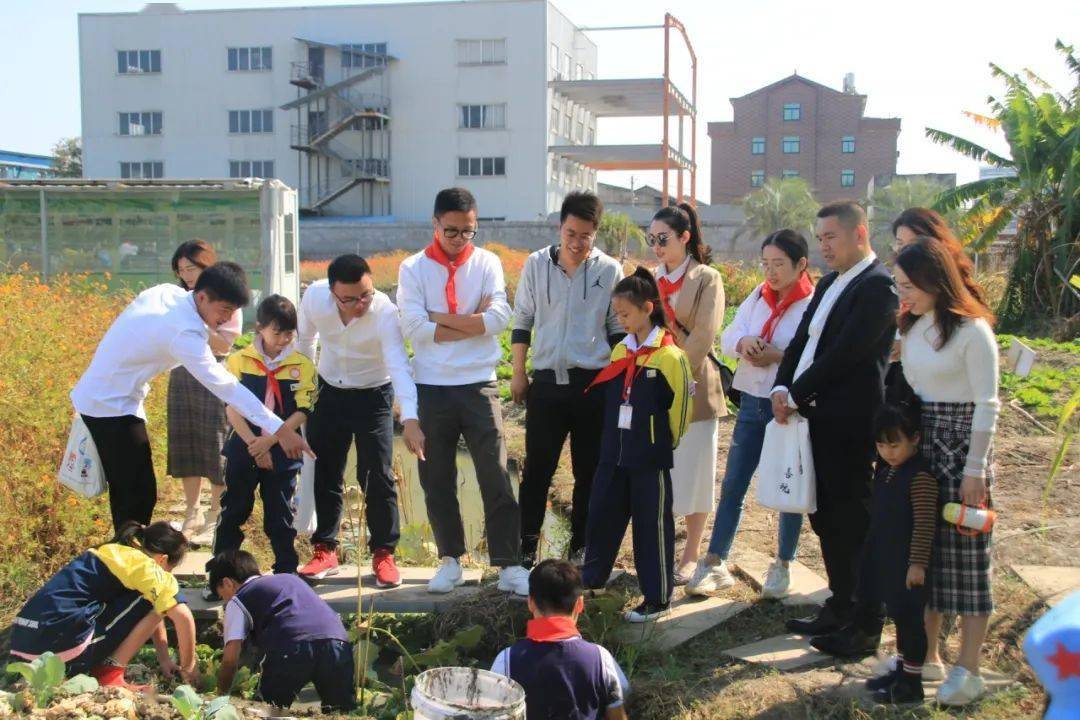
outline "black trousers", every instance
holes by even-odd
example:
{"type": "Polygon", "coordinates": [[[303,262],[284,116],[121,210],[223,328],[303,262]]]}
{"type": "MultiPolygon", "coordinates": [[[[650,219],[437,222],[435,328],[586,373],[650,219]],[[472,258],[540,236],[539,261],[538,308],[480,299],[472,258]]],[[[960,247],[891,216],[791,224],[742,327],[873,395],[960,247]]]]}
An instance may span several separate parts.
{"type": "Polygon", "coordinates": [[[109,501],[114,529],[118,530],[126,521],[133,520],[145,525],[150,523],[156,503],[156,479],[145,421],[133,415],[99,418],[81,415],[95,443],[109,490],[109,501]]]}
{"type": "Polygon", "coordinates": [[[253,513],[256,491],[260,493],[263,504],[263,529],[270,541],[274,556],[273,573],[296,573],[298,565],[298,557],[295,547],[296,530],[293,526],[294,515],[292,503],[296,485],[296,470],[278,472],[258,468],[251,459],[244,462],[228,461],[225,470],[225,489],[221,502],[221,512],[213,544],[214,555],[227,550],[240,548],[245,536],[241,528],[253,513]]]}
{"type": "Polygon", "coordinates": [[[592,370],[570,369],[570,384],[558,385],[542,371],[535,373],[527,398],[525,461],[519,495],[522,530],[522,553],[527,556],[536,553],[547,506],[550,487],[568,434],[574,483],[571,514],[571,535],[569,549],[571,554],[584,547],[592,480],[599,460],[599,451],[603,422],[604,400],[603,391],[584,392],[598,371],[592,370]]]}
{"type": "Polygon", "coordinates": [[[810,433],[816,473],[817,493],[817,511],[809,516],[812,528],[819,538],[822,555],[832,596],[826,603],[841,620],[856,622],[869,634],[879,633],[883,620],[880,604],[867,601],[856,606],[855,599],[862,548],[869,526],[875,450],[869,421],[844,420],[840,421],[810,419],[810,433]]]}
{"type": "Polygon", "coordinates": [[[886,602],[887,612],[894,623],[896,630],[897,651],[906,663],[920,665],[924,664],[928,648],[928,640],[925,627],[924,614],[927,597],[926,585],[902,592],[899,597],[886,602]]]}
{"type": "Polygon", "coordinates": [[[322,711],[338,710],[347,711],[355,708],[354,665],[353,648],[351,643],[339,640],[321,639],[298,642],[289,647],[267,652],[261,665],[259,692],[263,700],[277,707],[287,708],[294,702],[301,689],[309,682],[313,683],[320,699],[322,711]]]}
{"type": "Polygon", "coordinates": [[[391,384],[369,389],[349,389],[334,387],[320,378],[318,399],[307,424],[307,438],[316,456],[314,485],[317,526],[311,542],[336,547],[343,509],[344,473],[350,444],[356,444],[356,480],[366,498],[366,521],[370,534],[369,547],[373,550],[380,548],[394,550],[401,535],[396,484],[392,470],[393,421],[392,415],[393,393],[391,384]]]}

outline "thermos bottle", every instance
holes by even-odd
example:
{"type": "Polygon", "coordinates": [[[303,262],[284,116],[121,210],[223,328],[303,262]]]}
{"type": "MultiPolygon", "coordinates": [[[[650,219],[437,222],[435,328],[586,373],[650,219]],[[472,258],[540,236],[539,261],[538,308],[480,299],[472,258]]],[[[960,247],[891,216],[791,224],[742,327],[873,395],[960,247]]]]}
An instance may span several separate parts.
{"type": "Polygon", "coordinates": [[[981,533],[987,532],[993,527],[996,517],[995,511],[987,508],[977,508],[957,503],[948,503],[943,506],[942,515],[947,522],[981,533]]]}

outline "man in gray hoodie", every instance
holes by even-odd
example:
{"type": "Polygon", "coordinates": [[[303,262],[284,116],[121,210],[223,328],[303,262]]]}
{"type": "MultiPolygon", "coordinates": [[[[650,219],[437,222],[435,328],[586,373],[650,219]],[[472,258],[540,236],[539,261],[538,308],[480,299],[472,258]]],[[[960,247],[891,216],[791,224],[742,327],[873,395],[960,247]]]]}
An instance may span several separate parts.
{"type": "Polygon", "coordinates": [[[568,193],[560,211],[560,242],[532,253],[526,261],[516,291],[511,341],[513,372],[511,387],[514,402],[526,405],[526,454],[519,497],[524,565],[529,568],[535,562],[551,481],[568,434],[574,479],[569,553],[572,559],[583,551],[591,483],[598,461],[604,407],[602,392],[584,393],[598,371],[609,363],[610,349],[624,335],[610,306],[612,287],[624,277],[620,263],[593,246],[604,210],[601,201],[591,192],[568,193]],[[532,345],[532,379],[527,376],[526,359],[532,345]]]}

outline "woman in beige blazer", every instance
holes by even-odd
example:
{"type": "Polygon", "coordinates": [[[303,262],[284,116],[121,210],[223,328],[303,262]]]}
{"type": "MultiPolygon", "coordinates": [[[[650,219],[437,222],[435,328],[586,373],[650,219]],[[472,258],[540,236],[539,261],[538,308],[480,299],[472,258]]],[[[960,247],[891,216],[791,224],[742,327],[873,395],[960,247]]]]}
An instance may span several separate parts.
{"type": "Polygon", "coordinates": [[[647,240],[659,262],[656,272],[668,324],[690,361],[695,383],[692,424],[676,449],[671,473],[673,490],[673,514],[685,516],[687,536],[681,560],[677,568],[676,583],[685,585],[699,558],[699,549],[708,514],[715,506],[714,488],[717,462],[718,418],[728,414],[713,346],[724,319],[725,300],[722,277],[710,264],[710,250],[703,240],[697,213],[690,204],[664,207],[655,215],[648,232],[647,240]]]}

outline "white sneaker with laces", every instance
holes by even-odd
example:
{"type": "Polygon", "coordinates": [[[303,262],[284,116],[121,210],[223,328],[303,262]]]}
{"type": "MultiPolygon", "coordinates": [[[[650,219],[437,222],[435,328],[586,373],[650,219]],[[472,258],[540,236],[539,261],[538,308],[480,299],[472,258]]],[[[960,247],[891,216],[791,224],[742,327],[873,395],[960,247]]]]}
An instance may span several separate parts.
{"type": "Polygon", "coordinates": [[[728,569],[726,560],[717,565],[708,565],[703,561],[699,561],[692,576],[686,586],[685,591],[688,595],[709,596],[731,587],[735,584],[735,580],[728,569]]]}
{"type": "Polygon", "coordinates": [[[431,593],[446,594],[452,592],[455,588],[464,584],[464,578],[460,564],[456,558],[450,557],[443,557],[436,573],[428,583],[427,590],[431,593]]]}
{"type": "Polygon", "coordinates": [[[770,565],[764,582],[762,586],[761,594],[763,598],[772,599],[779,599],[785,597],[788,593],[790,585],[790,569],[777,559],[770,565]]]}
{"type": "Polygon", "coordinates": [[[985,682],[981,677],[973,674],[965,668],[958,666],[954,666],[943,683],[938,689],[936,699],[939,704],[950,706],[962,706],[972,703],[985,693],[985,682]]]}
{"type": "MultiPolygon", "coordinates": [[[[887,675],[897,668],[900,661],[900,657],[897,653],[884,657],[879,657],[877,662],[873,670],[873,677],[882,677],[887,675]]],[[[939,662],[933,663],[928,663],[923,664],[922,673],[922,680],[929,682],[939,682],[944,680],[946,676],[945,668],[944,664],[939,662]]]]}
{"type": "Polygon", "coordinates": [[[529,597],[529,571],[519,565],[505,567],[500,569],[497,587],[500,591],[510,592],[523,597],[529,597]]]}

